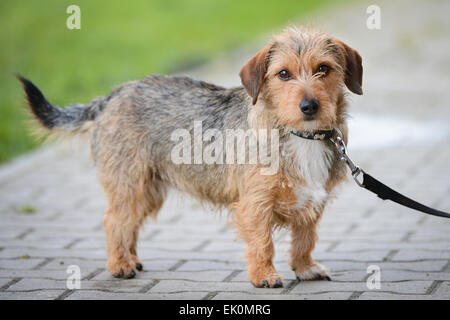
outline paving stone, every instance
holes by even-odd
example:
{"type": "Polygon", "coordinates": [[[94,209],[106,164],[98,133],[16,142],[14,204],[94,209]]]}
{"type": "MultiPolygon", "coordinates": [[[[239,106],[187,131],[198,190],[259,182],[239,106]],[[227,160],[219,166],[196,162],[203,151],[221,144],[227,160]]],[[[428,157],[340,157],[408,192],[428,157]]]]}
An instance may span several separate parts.
{"type": "Polygon", "coordinates": [[[97,269],[104,269],[106,265],[106,256],[104,260],[99,260],[79,258],[59,258],[55,258],[47,264],[40,268],[42,270],[67,270],[68,267],[72,265],[77,265],[81,270],[82,275],[87,274],[97,269]]]}
{"type": "MultiPolygon", "coordinates": [[[[227,277],[231,273],[228,271],[194,271],[190,272],[178,271],[148,271],[144,270],[146,271],[139,272],[137,276],[138,279],[168,280],[173,279],[181,280],[200,281],[221,281],[227,277]]],[[[111,280],[113,279],[109,273],[109,272],[105,270],[93,278],[93,280],[111,280]]],[[[121,279],[116,279],[116,281],[121,281],[121,279]]]]}
{"type": "MultiPolygon", "coordinates": [[[[331,271],[330,276],[334,282],[352,282],[363,281],[368,275],[364,269],[359,271],[347,271],[335,272],[331,271]]],[[[282,270],[278,269],[279,273],[282,277],[284,281],[292,281],[296,280],[294,272],[290,270],[282,270]]],[[[245,270],[241,270],[229,281],[238,282],[249,282],[248,277],[245,270]]],[[[428,280],[427,278],[422,280],[428,280]]]]}
{"type": "Polygon", "coordinates": [[[0,278],[0,288],[1,288],[7,284],[11,281],[10,278],[0,278]]]}
{"type": "Polygon", "coordinates": [[[446,281],[440,284],[440,285],[434,293],[432,293],[433,298],[438,299],[446,299],[446,300],[450,299],[450,281],[446,281]]]}
{"type": "Polygon", "coordinates": [[[195,281],[173,280],[162,280],[149,291],[152,293],[159,293],[161,292],[166,293],[181,292],[185,291],[189,292],[200,291],[243,292],[265,294],[280,294],[283,290],[283,288],[274,288],[270,289],[254,288],[252,284],[248,282],[199,282],[195,281]]]}
{"type": "Polygon", "coordinates": [[[42,259],[37,259],[29,258],[28,256],[24,256],[20,259],[0,259],[0,269],[31,269],[44,262],[46,260],[42,259]]]}
{"type": "Polygon", "coordinates": [[[437,299],[430,295],[405,294],[398,294],[386,292],[379,292],[372,291],[368,292],[365,292],[361,294],[358,298],[358,300],[434,300],[437,299]]]}
{"type": "MultiPolygon", "coordinates": [[[[243,255],[247,246],[244,242],[240,241],[225,240],[223,241],[218,241],[214,240],[206,244],[200,251],[203,252],[223,253],[230,252],[237,252],[243,255]]],[[[287,251],[290,247],[290,240],[281,240],[275,243],[276,253],[278,253],[281,250],[287,251]]],[[[317,243],[315,248],[315,252],[322,252],[330,246],[330,242],[322,241],[317,243]]]]}
{"type": "Polygon", "coordinates": [[[333,282],[355,282],[362,281],[366,278],[368,274],[367,274],[366,270],[360,270],[356,271],[342,271],[338,272],[330,271],[330,276],[333,282]]]}
{"type": "Polygon", "coordinates": [[[212,300],[348,300],[352,293],[350,292],[335,292],[312,294],[306,294],[302,295],[292,294],[277,295],[265,294],[267,295],[259,294],[251,294],[235,292],[231,293],[227,292],[219,292],[212,300]]]}
{"type": "Polygon", "coordinates": [[[447,244],[450,240],[450,236],[448,233],[442,232],[433,232],[433,230],[422,230],[416,232],[411,236],[410,241],[417,242],[415,241],[420,242],[425,241],[429,242],[433,241],[438,242],[447,242],[447,244]]]}
{"type": "Polygon", "coordinates": [[[215,241],[215,240],[205,245],[205,247],[200,251],[205,252],[220,252],[235,251],[239,251],[244,252],[246,245],[244,242],[240,241],[215,241]]]}
{"type": "Polygon", "coordinates": [[[245,269],[245,261],[239,262],[231,262],[223,261],[225,262],[213,261],[188,261],[176,270],[181,271],[216,270],[237,270],[235,269],[241,270],[245,269]]]}
{"type": "Polygon", "coordinates": [[[392,261],[408,261],[431,260],[435,260],[439,259],[448,260],[450,259],[450,251],[446,250],[439,251],[437,250],[432,251],[426,250],[416,250],[412,249],[410,250],[405,249],[401,250],[393,257],[392,261]]]}
{"type": "Polygon", "coordinates": [[[38,279],[22,279],[9,287],[6,291],[26,291],[47,290],[51,290],[56,289],[63,290],[67,289],[66,282],[61,280],[38,279]]]}
{"type": "MultiPolygon", "coordinates": [[[[291,291],[292,294],[305,294],[327,292],[362,291],[367,291],[369,290],[365,282],[348,282],[304,281],[295,286],[291,291]]],[[[381,287],[380,291],[408,294],[425,294],[432,284],[432,281],[407,281],[403,282],[381,282],[381,287]]]]}
{"type": "Polygon", "coordinates": [[[385,242],[398,242],[402,240],[407,234],[407,229],[403,232],[399,233],[375,233],[377,232],[369,233],[364,232],[360,233],[354,232],[356,233],[342,234],[338,233],[334,234],[327,233],[320,236],[319,240],[332,241],[342,241],[340,240],[348,241],[352,241],[357,242],[362,241],[385,242]]]}
{"type": "MultiPolygon", "coordinates": [[[[184,250],[188,251],[193,250],[202,244],[203,242],[202,240],[190,241],[184,241],[180,240],[176,247],[174,247],[174,243],[160,242],[153,241],[147,240],[149,241],[140,241],[138,244],[138,250],[142,251],[145,249],[152,249],[168,251],[177,251],[184,250]]],[[[75,244],[72,248],[81,249],[100,249],[105,253],[106,243],[106,239],[94,239],[82,240],[75,244]]]]}
{"type": "Polygon", "coordinates": [[[329,270],[339,271],[360,270],[367,270],[367,266],[368,267],[373,264],[378,265],[382,271],[385,270],[402,270],[409,271],[432,272],[437,272],[441,270],[446,267],[447,263],[445,260],[429,260],[427,261],[401,262],[366,262],[366,263],[346,261],[327,261],[325,265],[327,266],[329,270]]]}
{"type": "Polygon", "coordinates": [[[395,250],[395,249],[399,250],[404,249],[413,250],[436,251],[446,251],[450,253],[449,245],[445,242],[423,242],[419,243],[415,242],[414,243],[408,242],[394,242],[390,243],[372,242],[368,242],[340,241],[334,248],[332,251],[335,252],[356,252],[363,251],[380,249],[395,250]]]}
{"type": "Polygon", "coordinates": [[[376,261],[382,261],[389,254],[389,250],[370,250],[372,251],[356,252],[316,252],[312,255],[316,258],[315,259],[323,261],[330,260],[341,260],[362,261],[369,261],[367,260],[376,261]]]}
{"type": "Polygon", "coordinates": [[[0,292],[0,300],[53,300],[60,296],[65,291],[61,290],[48,290],[40,289],[39,291],[27,292],[10,292],[6,291],[0,292]]]}
{"type": "Polygon", "coordinates": [[[443,280],[450,281],[450,272],[414,272],[402,270],[401,271],[395,270],[381,270],[381,281],[387,281],[392,282],[397,281],[420,280],[443,280]]]}
{"type": "Polygon", "coordinates": [[[1,227],[0,225],[0,240],[4,240],[15,239],[26,232],[29,228],[22,227],[18,227],[11,229],[12,228],[1,227]]]}
{"type": "Polygon", "coordinates": [[[108,292],[88,290],[78,290],[69,296],[68,296],[66,300],[131,300],[197,300],[201,299],[206,296],[209,292],[192,292],[170,293],[130,293],[112,292],[108,292]]]}
{"type": "Polygon", "coordinates": [[[66,239],[62,241],[55,242],[45,241],[34,241],[32,242],[24,240],[11,239],[9,240],[2,240],[0,244],[4,247],[11,248],[17,248],[26,250],[35,249],[61,249],[71,243],[71,240],[66,239]]]}
{"type": "Polygon", "coordinates": [[[90,238],[94,238],[105,241],[105,235],[102,228],[100,231],[91,231],[79,232],[61,231],[57,231],[50,233],[43,232],[39,229],[38,232],[32,232],[27,234],[22,238],[26,241],[33,241],[40,242],[44,241],[47,242],[51,242],[62,243],[67,241],[72,242],[80,240],[78,239],[90,238]]]}
{"type": "Polygon", "coordinates": [[[96,290],[114,292],[140,292],[148,287],[153,286],[154,282],[153,280],[146,280],[139,278],[132,279],[122,279],[118,281],[114,280],[81,280],[81,290],[96,290]]]}
{"type": "Polygon", "coordinates": [[[0,251],[0,258],[18,258],[24,256],[39,257],[56,258],[58,257],[63,258],[82,257],[86,259],[95,259],[104,258],[106,255],[104,250],[100,250],[74,249],[47,249],[43,248],[35,249],[15,248],[7,249],[0,251]]]}
{"type": "MultiPolygon", "coordinates": [[[[169,242],[175,245],[180,242],[187,241],[191,241],[200,240],[202,241],[207,240],[211,240],[211,234],[203,233],[199,232],[197,233],[187,234],[175,232],[168,230],[161,229],[159,230],[153,230],[146,235],[145,234],[143,240],[150,236],[152,241],[156,241],[169,242]]],[[[221,240],[233,242],[236,237],[236,235],[229,231],[216,233],[213,238],[215,240],[219,239],[221,240]]]]}
{"type": "Polygon", "coordinates": [[[24,270],[8,269],[0,270],[0,278],[4,279],[19,278],[35,278],[39,279],[60,280],[66,280],[68,276],[66,269],[56,270],[24,270]]]}

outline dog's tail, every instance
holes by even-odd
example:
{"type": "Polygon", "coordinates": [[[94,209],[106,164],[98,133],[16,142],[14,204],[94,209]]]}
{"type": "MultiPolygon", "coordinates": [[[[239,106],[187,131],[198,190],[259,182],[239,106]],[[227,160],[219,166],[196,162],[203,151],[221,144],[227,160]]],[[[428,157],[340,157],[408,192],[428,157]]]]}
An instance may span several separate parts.
{"type": "Polygon", "coordinates": [[[94,120],[104,107],[104,98],[98,98],[93,100],[87,104],[74,104],[64,108],[60,108],[51,104],[46,99],[39,89],[30,81],[16,74],[17,79],[22,83],[26,96],[29,108],[32,114],[44,128],[51,131],[56,130],[60,130],[72,133],[76,133],[80,132],[87,122],[94,120]]]}

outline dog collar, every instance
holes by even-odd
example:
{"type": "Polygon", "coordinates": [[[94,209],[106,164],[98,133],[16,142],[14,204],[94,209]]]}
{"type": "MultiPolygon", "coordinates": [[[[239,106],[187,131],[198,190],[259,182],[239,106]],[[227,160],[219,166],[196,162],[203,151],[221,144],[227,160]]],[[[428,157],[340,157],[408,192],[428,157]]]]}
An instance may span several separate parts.
{"type": "Polygon", "coordinates": [[[328,140],[334,136],[335,134],[335,129],[331,129],[329,130],[311,130],[293,131],[289,132],[292,134],[305,139],[314,140],[328,140]]]}

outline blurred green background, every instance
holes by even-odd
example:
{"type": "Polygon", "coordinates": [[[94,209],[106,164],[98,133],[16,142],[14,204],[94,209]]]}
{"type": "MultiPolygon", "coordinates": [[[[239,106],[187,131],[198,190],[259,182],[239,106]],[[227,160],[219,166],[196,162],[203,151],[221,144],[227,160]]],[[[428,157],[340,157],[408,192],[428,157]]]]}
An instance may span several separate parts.
{"type": "Polygon", "coordinates": [[[75,102],[87,102],[95,97],[107,94],[114,86],[126,81],[142,78],[149,73],[171,73],[194,67],[214,57],[218,53],[233,49],[258,36],[275,28],[280,27],[328,4],[334,0],[280,0],[276,1],[182,0],[90,1],[43,0],[39,1],[0,1],[0,164],[37,146],[42,143],[31,135],[25,120],[29,118],[25,111],[23,95],[19,84],[12,74],[19,73],[33,81],[52,103],[63,106],[75,102]],[[81,9],[81,30],[70,30],[65,26],[68,15],[65,8],[76,3],[81,9]]]}

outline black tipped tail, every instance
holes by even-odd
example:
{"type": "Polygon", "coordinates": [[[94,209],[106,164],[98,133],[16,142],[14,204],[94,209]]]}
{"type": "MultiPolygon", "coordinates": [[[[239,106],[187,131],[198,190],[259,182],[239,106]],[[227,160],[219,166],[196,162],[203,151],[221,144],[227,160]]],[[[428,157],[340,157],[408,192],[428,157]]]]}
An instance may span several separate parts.
{"type": "Polygon", "coordinates": [[[17,79],[22,83],[25,92],[29,107],[36,119],[40,122],[42,126],[48,129],[59,129],[70,132],[78,132],[83,126],[86,121],[94,120],[99,113],[104,109],[104,97],[97,98],[86,104],[73,104],[64,108],[60,108],[51,104],[46,99],[39,89],[30,81],[16,74],[17,79]]]}
{"type": "Polygon", "coordinates": [[[42,125],[46,128],[51,129],[55,127],[55,120],[59,117],[61,113],[60,109],[51,105],[46,99],[39,89],[30,81],[17,74],[16,78],[22,83],[26,96],[28,104],[32,112],[42,125]]]}

